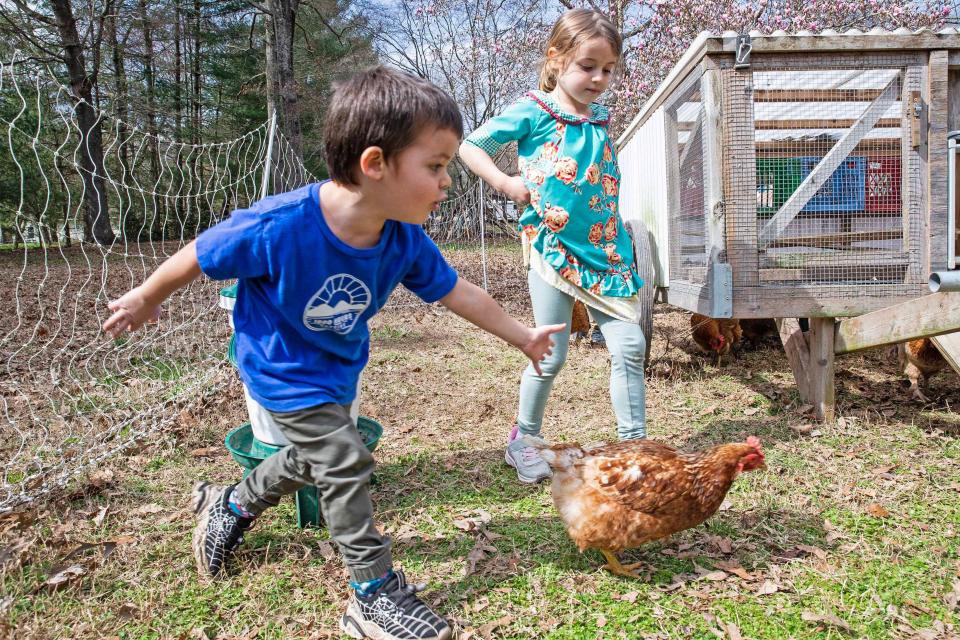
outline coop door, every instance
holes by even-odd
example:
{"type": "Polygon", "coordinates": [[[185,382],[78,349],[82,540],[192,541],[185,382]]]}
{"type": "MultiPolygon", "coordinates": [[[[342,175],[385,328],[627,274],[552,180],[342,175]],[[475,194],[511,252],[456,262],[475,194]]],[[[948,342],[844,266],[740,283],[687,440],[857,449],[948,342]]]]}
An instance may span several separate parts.
{"type": "Polygon", "coordinates": [[[920,217],[919,204],[908,198],[912,180],[919,181],[919,159],[909,140],[910,131],[905,97],[919,87],[920,72],[905,65],[859,63],[848,60],[834,66],[801,59],[780,67],[764,67],[753,70],[753,112],[756,183],[756,213],[760,285],[903,283],[920,275],[910,271],[920,260],[910,260],[919,245],[919,225],[911,225],[911,215],[920,217]]]}

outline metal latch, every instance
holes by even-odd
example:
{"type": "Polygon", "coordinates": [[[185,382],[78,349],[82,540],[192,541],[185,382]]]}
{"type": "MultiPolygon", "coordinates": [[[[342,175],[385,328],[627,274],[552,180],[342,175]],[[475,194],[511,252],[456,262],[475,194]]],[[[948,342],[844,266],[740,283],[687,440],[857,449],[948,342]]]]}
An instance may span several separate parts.
{"type": "Polygon", "coordinates": [[[749,68],[750,64],[750,57],[752,49],[752,37],[748,34],[738,34],[736,42],[736,51],[734,69],[740,69],[749,68]]]}

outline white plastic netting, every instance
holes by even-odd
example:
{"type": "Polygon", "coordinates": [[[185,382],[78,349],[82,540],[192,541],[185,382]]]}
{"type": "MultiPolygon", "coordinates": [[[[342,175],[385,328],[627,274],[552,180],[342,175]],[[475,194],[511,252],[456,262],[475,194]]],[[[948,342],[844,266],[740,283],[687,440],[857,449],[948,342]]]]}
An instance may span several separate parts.
{"type": "MultiPolygon", "coordinates": [[[[0,295],[6,304],[0,327],[0,513],[48,495],[107,458],[163,429],[202,399],[221,392],[236,374],[226,359],[231,328],[217,305],[222,284],[203,278],[175,293],[165,304],[160,321],[117,341],[109,341],[100,330],[110,301],[143,281],[157,266],[208,227],[267,194],[285,191],[315,181],[279,130],[267,122],[234,139],[208,144],[186,144],[152,132],[170,130],[163,116],[131,122],[94,110],[102,136],[103,168],[92,181],[83,159],[91,136],[83,133],[76,100],[49,69],[22,59],[0,62],[0,295]],[[105,203],[113,238],[96,243],[88,201],[105,203]],[[102,198],[87,198],[90,186],[97,189],[102,198]]],[[[487,287],[487,248],[516,241],[516,212],[512,205],[473,179],[431,217],[426,230],[456,261],[467,277],[487,287]]],[[[414,296],[401,294],[389,303],[394,306],[420,304],[414,296]]]]}
{"type": "Polygon", "coordinates": [[[275,131],[268,185],[263,180],[272,129],[268,122],[233,140],[194,146],[147,133],[140,126],[97,112],[103,151],[102,181],[88,181],[104,191],[114,238],[107,243],[83,242],[88,208],[82,158],[88,141],[78,119],[77,101],[50,71],[17,59],[0,64],[0,289],[6,312],[0,318],[0,512],[44,496],[98,462],[164,427],[203,395],[217,393],[233,375],[225,360],[230,329],[222,312],[216,311],[220,284],[202,278],[175,294],[165,305],[162,319],[127,339],[108,341],[99,329],[108,314],[107,303],[140,282],[162,262],[207,227],[258,199],[265,188],[270,192],[293,188],[314,180],[279,132],[275,131]]]}

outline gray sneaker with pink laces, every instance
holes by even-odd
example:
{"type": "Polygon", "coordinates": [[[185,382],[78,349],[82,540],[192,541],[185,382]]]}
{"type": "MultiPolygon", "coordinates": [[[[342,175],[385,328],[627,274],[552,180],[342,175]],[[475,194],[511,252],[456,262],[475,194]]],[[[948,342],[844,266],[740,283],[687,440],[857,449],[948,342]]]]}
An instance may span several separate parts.
{"type": "Polygon", "coordinates": [[[505,454],[505,460],[507,464],[516,469],[519,481],[528,484],[535,484],[551,477],[552,473],[550,467],[542,458],[536,449],[525,442],[520,434],[518,426],[514,425],[511,431],[505,454]]]}

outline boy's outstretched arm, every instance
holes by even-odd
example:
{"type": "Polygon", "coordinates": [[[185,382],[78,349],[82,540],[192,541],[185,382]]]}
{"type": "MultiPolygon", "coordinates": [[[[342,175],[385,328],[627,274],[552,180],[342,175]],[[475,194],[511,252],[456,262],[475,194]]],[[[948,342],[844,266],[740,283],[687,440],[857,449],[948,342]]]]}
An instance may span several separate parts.
{"type": "Polygon", "coordinates": [[[521,350],[531,361],[536,372],[541,375],[540,363],[546,356],[551,354],[554,343],[550,336],[562,330],[566,325],[560,324],[531,328],[525,326],[507,314],[500,305],[483,290],[470,282],[460,278],[451,292],[438,301],[444,306],[482,329],[499,337],[521,350]]]}
{"type": "Polygon", "coordinates": [[[131,290],[116,300],[109,303],[108,308],[114,313],[104,322],[103,329],[112,339],[127,331],[134,331],[147,322],[158,318],[160,313],[160,304],[173,292],[197,278],[201,273],[194,240],[168,259],[139,286],[131,290]]]}

